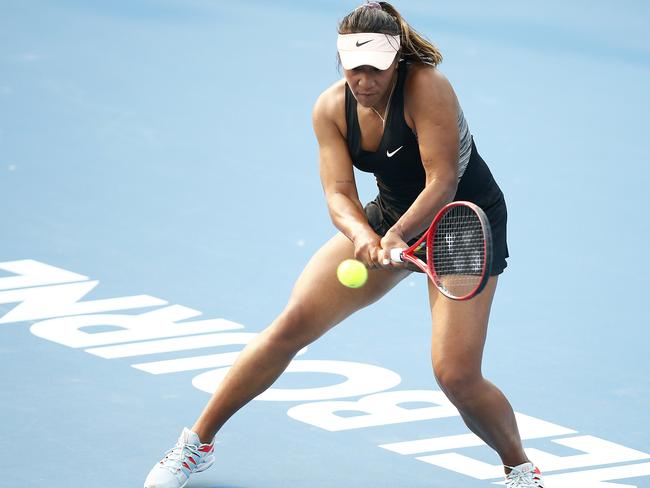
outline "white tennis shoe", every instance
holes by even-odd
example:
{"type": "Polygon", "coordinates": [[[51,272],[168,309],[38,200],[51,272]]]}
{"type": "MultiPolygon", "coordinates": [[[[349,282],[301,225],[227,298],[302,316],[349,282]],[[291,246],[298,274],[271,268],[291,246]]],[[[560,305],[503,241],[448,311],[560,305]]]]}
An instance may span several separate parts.
{"type": "Polygon", "coordinates": [[[531,463],[525,463],[515,467],[508,467],[512,471],[506,475],[505,484],[506,488],[544,488],[544,484],[540,470],[531,463]]]}
{"type": "Polygon", "coordinates": [[[144,483],[144,488],[183,488],[187,483],[191,474],[208,469],[215,461],[213,452],[214,448],[214,441],[209,444],[202,444],[197,434],[188,429],[184,428],[175,446],[165,454],[164,458],[152,468],[144,483]]]}

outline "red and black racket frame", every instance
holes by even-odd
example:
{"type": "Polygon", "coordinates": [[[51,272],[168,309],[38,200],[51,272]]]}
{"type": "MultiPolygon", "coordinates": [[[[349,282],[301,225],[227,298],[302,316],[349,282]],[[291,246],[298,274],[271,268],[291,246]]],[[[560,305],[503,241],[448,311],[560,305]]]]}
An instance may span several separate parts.
{"type": "Polygon", "coordinates": [[[441,208],[432,222],[428,230],[419,238],[417,242],[402,252],[401,256],[403,260],[413,264],[426,273],[434,284],[442,294],[451,299],[459,301],[469,300],[477,295],[483,290],[489,279],[491,270],[492,258],[492,239],[490,223],[484,211],[477,205],[468,201],[453,201],[441,208]],[[435,270],[433,256],[434,237],[439,223],[447,212],[456,207],[464,206],[468,207],[478,216],[482,229],[484,243],[483,250],[483,267],[481,271],[481,278],[474,289],[470,292],[460,297],[451,294],[447,292],[435,270]],[[425,263],[414,255],[414,251],[426,240],[426,254],[427,262],[425,263]]]}

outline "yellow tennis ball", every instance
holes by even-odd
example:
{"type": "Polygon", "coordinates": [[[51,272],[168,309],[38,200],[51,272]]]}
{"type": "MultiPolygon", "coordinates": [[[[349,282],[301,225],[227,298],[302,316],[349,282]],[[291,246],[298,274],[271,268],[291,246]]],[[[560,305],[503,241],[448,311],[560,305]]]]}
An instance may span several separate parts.
{"type": "Polygon", "coordinates": [[[366,283],[368,276],[368,271],[363,263],[354,259],[346,259],[340,263],[337,269],[337,278],[342,284],[350,288],[358,288],[362,286],[366,283]]]}

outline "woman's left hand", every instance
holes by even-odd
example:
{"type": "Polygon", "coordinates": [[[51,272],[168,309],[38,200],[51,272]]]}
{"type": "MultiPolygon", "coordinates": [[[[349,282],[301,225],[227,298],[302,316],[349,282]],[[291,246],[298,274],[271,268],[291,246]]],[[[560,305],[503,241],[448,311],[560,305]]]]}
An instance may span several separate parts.
{"type": "Polygon", "coordinates": [[[406,249],[409,247],[408,245],[398,233],[389,230],[380,241],[381,249],[379,252],[379,263],[381,263],[382,268],[389,269],[402,269],[406,268],[406,263],[395,263],[390,258],[390,251],[395,248],[406,249]]]}

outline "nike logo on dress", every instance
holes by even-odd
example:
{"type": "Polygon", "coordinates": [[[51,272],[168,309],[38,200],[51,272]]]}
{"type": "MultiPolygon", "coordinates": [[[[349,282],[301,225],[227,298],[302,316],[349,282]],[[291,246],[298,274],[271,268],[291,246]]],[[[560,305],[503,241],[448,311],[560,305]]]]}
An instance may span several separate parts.
{"type": "Polygon", "coordinates": [[[386,153],[388,158],[390,158],[394,155],[400,150],[404,147],[402,146],[401,146],[392,152],[387,151],[386,153]]]}
{"type": "Polygon", "coordinates": [[[356,42],[356,46],[359,47],[372,41],[372,38],[371,40],[365,41],[360,43],[359,41],[356,42]]]}

